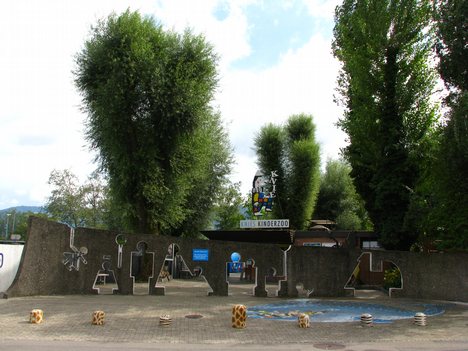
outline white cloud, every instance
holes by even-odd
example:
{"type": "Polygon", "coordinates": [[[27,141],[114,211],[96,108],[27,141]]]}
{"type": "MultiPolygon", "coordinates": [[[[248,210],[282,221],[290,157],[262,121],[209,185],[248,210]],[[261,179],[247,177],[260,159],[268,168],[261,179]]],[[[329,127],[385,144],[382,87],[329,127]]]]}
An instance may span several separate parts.
{"type": "Polygon", "coordinates": [[[85,117],[79,110],[80,99],[73,84],[74,55],[82,48],[91,26],[100,18],[106,17],[113,11],[120,13],[128,8],[139,9],[144,13],[153,12],[154,7],[147,1],[132,1],[130,7],[128,1],[77,1],[73,2],[59,0],[37,1],[20,0],[12,2],[2,2],[0,6],[0,30],[2,42],[0,58],[0,94],[2,101],[0,108],[0,122],[2,134],[0,138],[0,161],[2,172],[0,172],[0,208],[20,204],[31,205],[42,204],[50,191],[47,185],[48,176],[53,169],[70,169],[83,180],[95,167],[92,162],[94,155],[87,150],[83,134],[83,124],[85,117]],[[21,189],[21,195],[15,194],[15,189],[21,189]]]}
{"type": "Polygon", "coordinates": [[[335,8],[342,3],[342,0],[303,0],[307,7],[310,15],[316,17],[320,17],[329,20],[333,20],[334,12],[335,8]]]}
{"type": "Polygon", "coordinates": [[[182,0],[180,1],[170,1],[160,2],[158,7],[155,10],[155,14],[160,18],[167,29],[174,30],[178,32],[182,32],[187,28],[193,29],[195,33],[203,34],[205,37],[215,48],[220,57],[220,68],[223,72],[230,63],[245,56],[249,55],[251,49],[247,41],[248,23],[242,9],[249,1],[233,1],[226,4],[229,9],[228,16],[221,21],[216,19],[213,14],[220,1],[212,0],[197,2],[190,0],[182,0]]]}
{"type": "MultiPolygon", "coordinates": [[[[94,156],[87,148],[83,133],[84,114],[79,110],[80,99],[73,84],[74,55],[82,48],[91,26],[114,11],[118,14],[129,8],[159,18],[165,27],[180,31],[190,26],[195,33],[202,33],[220,55],[220,88],[216,102],[229,126],[231,140],[236,149],[238,166],[233,178],[243,181],[243,189],[248,189],[255,169],[252,147],[254,134],[267,122],[282,123],[290,114],[303,112],[314,114],[319,139],[325,154],[335,156],[339,146],[343,145],[343,136],[332,126],[341,111],[331,102],[337,66],[330,53],[329,41],[320,36],[315,36],[301,49],[284,54],[277,66],[261,71],[233,70],[230,63],[249,55],[252,50],[248,42],[249,26],[243,7],[252,0],[222,2],[229,10],[225,18],[218,20],[213,14],[220,1],[215,0],[193,1],[189,0],[147,1],[99,0],[66,1],[60,0],[18,0],[2,2],[0,6],[0,36],[2,43],[0,51],[0,94],[2,101],[0,108],[0,208],[16,205],[38,205],[43,203],[50,190],[46,184],[51,170],[69,168],[83,180],[95,167],[92,162],[94,156]]],[[[310,2],[319,6],[320,11],[328,11],[331,2],[310,2]]]]}
{"type": "Polygon", "coordinates": [[[286,53],[278,65],[263,71],[233,70],[229,71],[223,79],[222,84],[223,89],[217,99],[224,118],[228,121],[231,140],[236,147],[238,170],[233,178],[242,181],[244,193],[250,186],[251,179],[255,173],[255,156],[252,150],[254,137],[261,127],[270,122],[277,124],[284,123],[290,115],[298,113],[313,114],[316,127],[317,138],[321,145],[323,162],[329,157],[337,158],[340,148],[345,145],[343,133],[339,131],[335,125],[341,114],[341,109],[337,107],[333,101],[333,95],[338,68],[338,64],[331,54],[330,43],[320,35],[314,35],[306,45],[296,51],[286,53]]]}

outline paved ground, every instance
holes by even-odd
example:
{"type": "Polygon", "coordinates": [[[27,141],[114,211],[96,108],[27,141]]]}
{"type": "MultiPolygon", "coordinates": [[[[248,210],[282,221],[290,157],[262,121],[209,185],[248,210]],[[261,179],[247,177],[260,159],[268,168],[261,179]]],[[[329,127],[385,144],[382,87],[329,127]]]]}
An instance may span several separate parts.
{"type": "MultiPolygon", "coordinates": [[[[449,304],[444,315],[429,317],[427,327],[416,327],[411,320],[403,320],[388,324],[377,324],[372,327],[361,327],[360,322],[342,323],[313,323],[310,329],[301,329],[293,322],[258,319],[248,319],[246,329],[238,330],[231,327],[231,306],[239,303],[249,306],[280,301],[275,297],[257,298],[250,295],[250,288],[246,289],[246,285],[233,286],[229,297],[206,296],[207,286],[200,282],[172,282],[167,285],[166,296],[135,295],[131,296],[111,295],[56,296],[11,298],[0,301],[0,350],[27,350],[33,346],[36,350],[108,350],[217,350],[221,349],[238,350],[355,350],[468,350],[468,304],[449,304]],[[29,324],[29,312],[37,307],[44,311],[44,323],[37,325],[29,324]],[[102,326],[91,326],[91,315],[94,310],[103,310],[106,314],[106,324],[102,326]],[[173,321],[170,327],[159,327],[159,315],[170,314],[173,321]],[[204,316],[199,319],[185,318],[193,313],[204,316]]],[[[389,299],[378,294],[365,294],[364,298],[396,306],[406,301],[401,299],[389,299]]],[[[145,291],[136,290],[137,295],[145,291]]]]}

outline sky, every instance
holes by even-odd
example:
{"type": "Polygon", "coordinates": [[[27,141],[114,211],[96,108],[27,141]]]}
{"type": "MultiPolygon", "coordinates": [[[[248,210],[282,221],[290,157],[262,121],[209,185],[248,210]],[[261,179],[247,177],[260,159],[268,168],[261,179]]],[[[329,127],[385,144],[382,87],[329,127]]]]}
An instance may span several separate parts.
{"type": "Polygon", "coordinates": [[[328,158],[335,159],[339,157],[339,150],[346,145],[346,135],[335,126],[343,110],[333,102],[339,65],[331,52],[334,8],[341,0],[224,0],[135,0],[131,1],[115,0],[9,0],[0,2],[0,157],[0,209],[22,205],[43,206],[51,190],[47,182],[52,170],[70,169],[83,182],[96,169],[95,156],[84,137],[84,126],[87,116],[80,110],[81,98],[73,82],[74,58],[89,37],[91,26],[112,13],[119,14],[129,9],[152,17],[166,29],[181,32],[190,27],[195,34],[202,34],[213,46],[219,57],[219,85],[213,105],[220,111],[233,149],[236,163],[230,180],[241,183],[241,193],[248,193],[257,169],[253,139],[266,123],[284,124],[289,116],[300,113],[312,114],[316,127],[316,137],[321,147],[322,168],[328,158]]]}

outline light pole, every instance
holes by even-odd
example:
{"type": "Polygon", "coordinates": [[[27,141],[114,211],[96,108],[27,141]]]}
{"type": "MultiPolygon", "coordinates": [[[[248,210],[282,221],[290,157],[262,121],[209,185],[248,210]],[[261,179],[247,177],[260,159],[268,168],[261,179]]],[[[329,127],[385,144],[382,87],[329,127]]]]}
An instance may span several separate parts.
{"type": "Polygon", "coordinates": [[[5,239],[8,239],[8,228],[9,216],[12,214],[6,214],[6,218],[5,231],[5,239]]]}
{"type": "Polygon", "coordinates": [[[11,232],[12,236],[15,232],[15,228],[16,216],[16,210],[13,214],[12,227],[11,232]]]}

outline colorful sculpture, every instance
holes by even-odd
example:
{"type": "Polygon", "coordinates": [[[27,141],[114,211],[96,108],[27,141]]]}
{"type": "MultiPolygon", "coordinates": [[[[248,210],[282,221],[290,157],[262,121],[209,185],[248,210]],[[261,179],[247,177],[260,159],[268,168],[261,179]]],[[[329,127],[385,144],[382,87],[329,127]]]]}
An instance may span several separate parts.
{"type": "Polygon", "coordinates": [[[276,185],[277,171],[272,171],[270,175],[266,176],[257,171],[255,175],[253,180],[252,197],[252,204],[253,214],[256,216],[262,216],[262,208],[265,208],[265,212],[271,212],[273,205],[273,201],[276,196],[276,185]]]}

